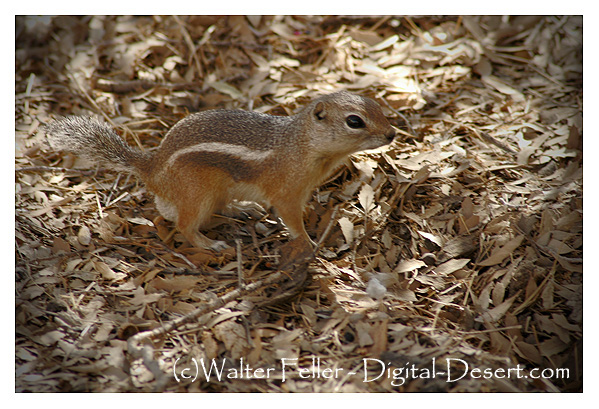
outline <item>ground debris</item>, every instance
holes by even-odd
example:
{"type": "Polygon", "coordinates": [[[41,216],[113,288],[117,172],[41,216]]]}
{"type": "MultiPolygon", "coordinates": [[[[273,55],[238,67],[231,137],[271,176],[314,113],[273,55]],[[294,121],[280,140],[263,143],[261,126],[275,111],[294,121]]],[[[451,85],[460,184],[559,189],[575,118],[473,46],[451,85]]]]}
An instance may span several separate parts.
{"type": "Polygon", "coordinates": [[[582,391],[582,16],[355,17],[329,16],[64,16],[48,17],[16,16],[15,176],[16,392],[127,392],[156,390],[234,392],[429,392],[582,391]],[[132,336],[159,328],[241,287],[273,275],[285,243],[285,231],[270,214],[249,215],[245,220],[221,218],[209,235],[232,244],[239,238],[242,258],[191,248],[169,222],[159,219],[151,196],[134,177],[90,166],[79,159],[51,151],[39,129],[55,117],[74,114],[98,115],[110,120],[129,143],[148,150],[158,146],[167,129],[188,113],[211,108],[239,108],[284,115],[295,111],[315,95],[345,88],[377,99],[402,136],[389,147],[358,155],[313,194],[304,217],[308,231],[323,246],[307,269],[311,279],[288,300],[268,304],[276,288],[230,302],[147,342],[149,356],[132,356],[126,344],[132,336]],[[195,362],[212,368],[212,378],[183,379],[195,362]],[[450,369],[455,381],[432,373],[450,369]],[[473,368],[492,375],[475,379],[473,368]],[[502,378],[496,375],[511,368],[513,377],[502,378]],[[543,380],[524,376],[545,373],[543,380]]]}

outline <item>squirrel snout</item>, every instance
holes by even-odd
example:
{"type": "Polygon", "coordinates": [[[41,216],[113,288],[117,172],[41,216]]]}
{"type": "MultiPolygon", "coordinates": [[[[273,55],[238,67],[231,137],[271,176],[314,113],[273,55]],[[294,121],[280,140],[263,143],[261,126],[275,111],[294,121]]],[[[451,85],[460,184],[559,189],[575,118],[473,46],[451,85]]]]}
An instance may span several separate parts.
{"type": "Polygon", "coordinates": [[[391,127],[390,128],[385,134],[385,137],[388,141],[390,144],[396,136],[397,134],[395,128],[391,127]]]}

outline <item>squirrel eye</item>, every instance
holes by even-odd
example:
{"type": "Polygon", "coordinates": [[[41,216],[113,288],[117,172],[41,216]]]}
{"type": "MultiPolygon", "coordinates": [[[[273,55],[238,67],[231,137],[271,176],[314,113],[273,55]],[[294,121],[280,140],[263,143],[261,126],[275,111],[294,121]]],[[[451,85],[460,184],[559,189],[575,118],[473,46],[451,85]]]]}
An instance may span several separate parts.
{"type": "Polygon", "coordinates": [[[365,128],[366,126],[363,120],[363,119],[356,115],[351,115],[346,118],[346,122],[349,127],[353,129],[365,128]]]}

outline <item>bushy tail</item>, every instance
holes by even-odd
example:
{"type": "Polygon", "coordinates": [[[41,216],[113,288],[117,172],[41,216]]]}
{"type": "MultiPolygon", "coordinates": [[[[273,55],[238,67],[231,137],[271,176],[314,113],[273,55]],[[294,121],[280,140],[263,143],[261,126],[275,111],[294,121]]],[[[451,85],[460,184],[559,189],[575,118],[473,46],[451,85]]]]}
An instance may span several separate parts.
{"type": "Polygon", "coordinates": [[[114,130],[110,125],[96,118],[72,116],[55,121],[49,124],[45,129],[49,142],[53,149],[69,151],[99,164],[121,171],[140,174],[149,164],[149,155],[128,145],[114,130]]]}

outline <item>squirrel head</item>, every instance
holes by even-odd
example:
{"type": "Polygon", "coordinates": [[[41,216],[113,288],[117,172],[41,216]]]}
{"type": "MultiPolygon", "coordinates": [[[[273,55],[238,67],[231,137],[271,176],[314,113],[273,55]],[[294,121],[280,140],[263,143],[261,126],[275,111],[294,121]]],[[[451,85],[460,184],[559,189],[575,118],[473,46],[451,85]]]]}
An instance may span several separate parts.
{"type": "Polygon", "coordinates": [[[373,149],[391,143],[396,134],[395,130],[384,115],[379,104],[372,99],[353,94],[345,91],[341,91],[318,98],[311,103],[306,109],[310,117],[310,121],[314,131],[310,134],[315,139],[310,142],[317,150],[349,154],[364,150],[373,149]]]}

